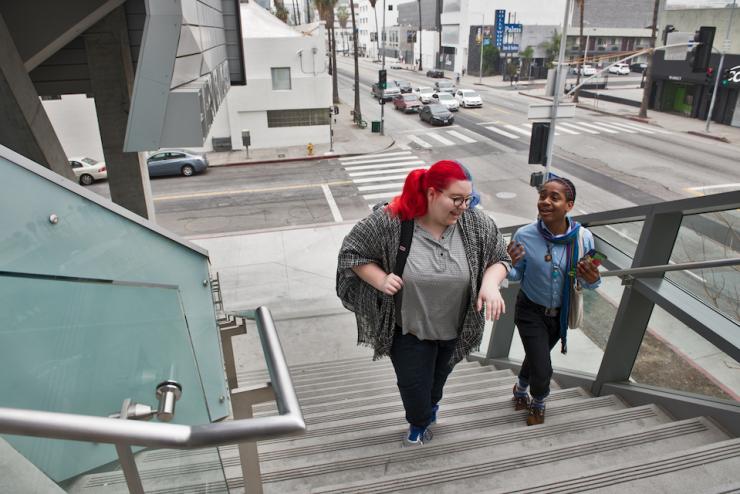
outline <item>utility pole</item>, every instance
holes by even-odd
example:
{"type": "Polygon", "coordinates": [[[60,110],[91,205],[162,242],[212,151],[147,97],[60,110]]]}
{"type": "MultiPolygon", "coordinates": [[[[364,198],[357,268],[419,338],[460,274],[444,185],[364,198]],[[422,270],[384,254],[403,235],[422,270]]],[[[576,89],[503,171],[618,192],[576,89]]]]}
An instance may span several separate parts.
{"type": "Polygon", "coordinates": [[[565,53],[565,49],[567,38],[567,31],[572,5],[572,0],[566,0],[565,12],[560,43],[558,62],[556,69],[555,84],[548,137],[546,151],[546,167],[544,179],[546,182],[549,178],[552,164],[552,153],[555,131],[557,111],[560,97],[561,79],[564,73],[563,69],[565,53]]]}
{"type": "MultiPolygon", "coordinates": [[[[647,118],[647,109],[651,92],[652,80],[652,70],[654,50],[651,50],[648,55],[648,61],[646,70],[646,74],[644,86],[643,96],[638,116],[641,118],[647,118]]],[[[655,0],[654,5],[653,19],[651,29],[650,48],[654,49],[655,47],[658,12],[659,12],[660,0],[655,0]]]]}
{"type": "MultiPolygon", "coordinates": [[[[386,34],[385,30],[386,26],[386,0],[383,0],[383,11],[382,34],[382,39],[381,43],[382,47],[382,70],[386,71],[385,70],[385,52],[386,34]]],[[[386,88],[384,86],[381,93],[382,96],[380,100],[381,106],[380,136],[386,135],[384,133],[384,119],[385,97],[385,92],[386,88]]],[[[387,88],[387,81],[386,86],[387,88]]]]}
{"type": "Polygon", "coordinates": [[[421,0],[418,0],[417,5],[418,3],[419,23],[419,36],[418,40],[419,46],[419,59],[418,70],[421,71],[423,70],[422,61],[422,38],[423,30],[422,23],[421,0]]]}
{"type": "Polygon", "coordinates": [[[484,39],[485,25],[485,12],[481,12],[482,19],[480,45],[480,49],[479,72],[479,85],[482,85],[482,76],[483,54],[484,39]]]}
{"type": "Polygon", "coordinates": [[[710,124],[717,94],[719,81],[722,75],[722,71],[724,67],[725,52],[729,50],[731,30],[736,3],[736,0],[733,1],[725,39],[723,46],[716,76],[715,77],[715,82],[707,117],[705,131],[710,132],[710,124]]]}

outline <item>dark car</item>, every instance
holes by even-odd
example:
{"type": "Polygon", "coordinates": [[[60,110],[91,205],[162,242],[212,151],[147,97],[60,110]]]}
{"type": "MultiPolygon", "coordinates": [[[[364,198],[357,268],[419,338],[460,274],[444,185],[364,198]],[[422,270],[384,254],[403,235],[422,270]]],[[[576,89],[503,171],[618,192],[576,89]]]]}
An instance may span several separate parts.
{"type": "Polygon", "coordinates": [[[431,69],[426,72],[426,76],[428,77],[435,78],[444,78],[444,71],[439,69],[431,69]]]}
{"type": "Polygon", "coordinates": [[[188,177],[201,172],[205,171],[208,166],[207,157],[180,150],[172,150],[155,153],[147,159],[147,166],[150,177],[159,176],[176,175],[180,175],[188,177]]]}
{"type": "Polygon", "coordinates": [[[452,81],[444,80],[435,82],[434,86],[435,92],[439,93],[440,92],[447,92],[451,94],[455,94],[456,88],[452,81]]]}
{"type": "Polygon", "coordinates": [[[383,100],[388,101],[392,100],[393,98],[401,93],[400,89],[394,85],[390,85],[384,90],[379,87],[378,83],[373,83],[371,89],[371,93],[375,98],[380,99],[382,98],[383,100]]]}
{"type": "Polygon", "coordinates": [[[419,114],[420,120],[428,122],[433,125],[452,125],[454,122],[454,117],[450,111],[444,106],[440,104],[431,104],[427,105],[424,105],[419,114]]]}
{"type": "Polygon", "coordinates": [[[629,65],[629,68],[631,72],[643,73],[646,69],[647,68],[647,64],[643,62],[644,63],[634,63],[629,65]]]}
{"type": "Polygon", "coordinates": [[[412,91],[412,87],[410,83],[406,81],[400,81],[396,80],[394,82],[401,92],[402,93],[411,93],[412,91]]]}
{"type": "Polygon", "coordinates": [[[422,105],[417,96],[413,94],[402,94],[394,97],[393,102],[395,109],[404,111],[405,113],[416,112],[420,110],[422,105]]]}

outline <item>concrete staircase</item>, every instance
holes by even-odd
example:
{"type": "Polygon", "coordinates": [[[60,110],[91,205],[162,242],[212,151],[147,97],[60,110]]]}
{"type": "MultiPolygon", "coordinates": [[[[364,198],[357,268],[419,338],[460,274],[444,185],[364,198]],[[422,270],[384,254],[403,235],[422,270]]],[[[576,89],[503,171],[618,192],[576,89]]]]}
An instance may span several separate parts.
{"type": "MultiPolygon", "coordinates": [[[[731,437],[704,417],[675,421],[655,405],[630,407],[615,396],[592,397],[582,389],[560,389],[554,382],[544,426],[526,427],[525,412],[514,412],[511,401],[512,372],[470,362],[458,364],[448,381],[437,424],[432,427],[435,440],[421,447],[405,448],[400,445],[407,428],[390,361],[373,362],[368,358],[300,365],[291,370],[308,427],[304,436],[259,442],[264,493],[380,493],[403,492],[435,493],[482,492],[560,493],[569,492],[628,492],[713,493],[740,492],[740,439],[731,437]]],[[[223,464],[230,492],[244,492],[236,446],[219,448],[220,459],[210,451],[154,451],[138,453],[137,460],[147,491],[159,494],[226,492],[226,486],[212,475],[223,464]]],[[[88,475],[78,492],[126,492],[120,470],[88,475]]],[[[240,385],[263,383],[268,377],[264,370],[240,373],[240,385]]],[[[256,405],[255,416],[276,414],[274,404],[256,405]]]]}

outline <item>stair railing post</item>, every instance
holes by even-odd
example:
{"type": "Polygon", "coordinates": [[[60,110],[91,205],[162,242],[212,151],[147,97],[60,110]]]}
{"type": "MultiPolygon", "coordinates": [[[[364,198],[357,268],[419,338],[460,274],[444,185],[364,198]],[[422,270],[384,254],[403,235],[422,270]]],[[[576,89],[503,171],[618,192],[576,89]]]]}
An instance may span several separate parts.
{"type": "MultiPolygon", "coordinates": [[[[276,400],[271,383],[267,382],[264,386],[239,388],[231,390],[233,416],[235,420],[248,419],[253,418],[253,405],[276,400]]],[[[258,448],[256,442],[245,442],[237,444],[244,483],[245,492],[251,494],[263,494],[258,448]]]]}
{"type": "Polygon", "coordinates": [[[237,335],[246,334],[246,322],[242,319],[240,325],[220,327],[220,332],[225,371],[229,391],[238,387],[238,382],[236,372],[235,354],[234,356],[232,337],[237,335]]]}
{"type": "Polygon", "coordinates": [[[486,359],[505,359],[509,357],[510,350],[514,334],[515,324],[514,317],[516,300],[520,284],[508,282],[508,286],[502,288],[501,292],[507,311],[501,315],[498,321],[494,321],[490,337],[486,354],[486,359]]]}

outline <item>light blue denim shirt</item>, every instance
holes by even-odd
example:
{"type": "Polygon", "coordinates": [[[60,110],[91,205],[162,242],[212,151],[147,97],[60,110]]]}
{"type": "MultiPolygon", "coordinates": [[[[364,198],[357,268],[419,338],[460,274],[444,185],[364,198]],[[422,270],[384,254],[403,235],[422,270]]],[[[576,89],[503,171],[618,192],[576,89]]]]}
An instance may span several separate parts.
{"type": "MultiPolygon", "coordinates": [[[[521,281],[521,289],[530,300],[545,307],[554,308],[561,306],[562,293],[567,263],[566,245],[550,244],[551,263],[545,260],[548,250],[548,244],[537,229],[537,223],[535,222],[518,229],[512,240],[523,245],[525,252],[524,256],[509,272],[508,279],[512,281],[521,281]]],[[[592,233],[582,226],[584,246],[586,252],[595,247],[592,233]]],[[[601,279],[591,285],[579,277],[582,288],[594,289],[600,285],[601,279]]]]}

